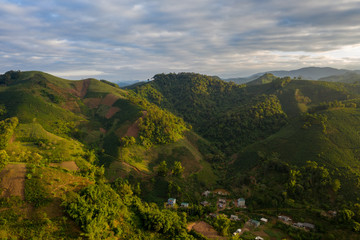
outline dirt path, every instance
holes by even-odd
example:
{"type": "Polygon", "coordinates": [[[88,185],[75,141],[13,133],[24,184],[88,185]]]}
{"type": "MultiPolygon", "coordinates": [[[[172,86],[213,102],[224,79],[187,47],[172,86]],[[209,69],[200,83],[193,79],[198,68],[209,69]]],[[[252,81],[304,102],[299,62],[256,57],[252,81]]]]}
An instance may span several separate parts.
{"type": "Polygon", "coordinates": [[[8,164],[0,173],[0,181],[1,179],[0,186],[2,190],[3,190],[1,196],[3,197],[18,196],[22,199],[24,199],[25,176],[26,174],[26,164],[22,163],[18,164],[8,164]]]}
{"type": "Polygon", "coordinates": [[[203,235],[207,238],[212,239],[228,239],[225,237],[221,237],[223,236],[218,235],[217,231],[210,225],[207,223],[203,221],[199,221],[201,222],[191,223],[188,226],[188,230],[190,230],[192,229],[197,232],[203,235]]]}
{"type": "Polygon", "coordinates": [[[148,174],[140,170],[136,167],[126,162],[121,162],[122,164],[128,167],[133,169],[138,173],[141,175],[146,176],[150,176],[150,174],[148,174]]]}

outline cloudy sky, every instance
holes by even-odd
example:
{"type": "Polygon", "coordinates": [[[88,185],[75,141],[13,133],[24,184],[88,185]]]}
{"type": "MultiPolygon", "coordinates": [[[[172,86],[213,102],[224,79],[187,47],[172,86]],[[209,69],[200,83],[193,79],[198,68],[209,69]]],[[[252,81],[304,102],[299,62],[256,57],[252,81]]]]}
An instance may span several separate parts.
{"type": "Polygon", "coordinates": [[[157,73],[166,72],[197,72],[210,75],[217,75],[224,78],[244,76],[268,70],[290,70],[308,66],[331,67],[353,69],[360,69],[360,0],[304,0],[300,1],[288,0],[137,0],[0,0],[0,72],[11,70],[40,70],[71,79],[80,79],[90,77],[107,79],[112,81],[125,80],[142,80],[150,78],[157,73]]]}

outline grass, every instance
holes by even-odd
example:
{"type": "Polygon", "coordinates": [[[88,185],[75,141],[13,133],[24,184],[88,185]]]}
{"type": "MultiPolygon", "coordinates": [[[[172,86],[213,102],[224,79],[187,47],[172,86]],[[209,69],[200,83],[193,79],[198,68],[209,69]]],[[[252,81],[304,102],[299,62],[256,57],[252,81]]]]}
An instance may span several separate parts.
{"type": "Polygon", "coordinates": [[[34,122],[34,123],[25,124],[21,124],[16,128],[15,133],[16,137],[17,137],[16,141],[8,146],[7,151],[12,154],[10,156],[12,161],[22,161],[21,157],[24,153],[29,152],[34,153],[38,153],[46,159],[51,162],[58,162],[75,160],[79,156],[84,154],[83,148],[82,144],[72,139],[68,139],[60,137],[47,131],[38,123],[34,122]]]}

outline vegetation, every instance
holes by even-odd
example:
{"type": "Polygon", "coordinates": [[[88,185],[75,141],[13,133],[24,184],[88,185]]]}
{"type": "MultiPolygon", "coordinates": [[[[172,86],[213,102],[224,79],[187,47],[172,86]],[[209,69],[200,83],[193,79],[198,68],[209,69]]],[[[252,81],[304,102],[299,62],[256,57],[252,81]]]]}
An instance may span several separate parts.
{"type": "Polygon", "coordinates": [[[39,72],[10,71],[0,76],[0,168],[11,163],[0,175],[4,194],[12,194],[8,182],[12,183],[13,167],[19,162],[26,163],[25,183],[18,182],[19,189],[25,189],[25,196],[0,198],[0,238],[8,239],[63,238],[116,239],[205,239],[201,234],[187,229],[188,221],[207,221],[221,236],[230,236],[239,228],[243,228],[248,219],[270,218],[270,222],[241,235],[245,239],[253,239],[258,231],[274,238],[311,239],[357,239],[360,229],[360,170],[358,145],[360,137],[360,84],[352,84],[280,78],[267,74],[246,85],[222,82],[219,78],[192,73],[155,74],[153,81],[137,85],[131,90],[122,90],[110,82],[93,79],[70,81],[39,72]],[[277,217],[280,213],[292,217],[294,222],[307,222],[315,225],[315,229],[309,231],[282,223],[277,217]],[[230,194],[203,196],[201,192],[223,188],[230,194]],[[236,207],[236,199],[245,197],[247,208],[236,207]],[[174,207],[166,204],[167,198],[177,198],[174,207]],[[218,207],[219,198],[225,198],[226,208],[218,207]],[[240,221],[230,221],[229,215],[237,215],[240,221]],[[208,215],[216,211],[220,212],[215,218],[208,215]]]}

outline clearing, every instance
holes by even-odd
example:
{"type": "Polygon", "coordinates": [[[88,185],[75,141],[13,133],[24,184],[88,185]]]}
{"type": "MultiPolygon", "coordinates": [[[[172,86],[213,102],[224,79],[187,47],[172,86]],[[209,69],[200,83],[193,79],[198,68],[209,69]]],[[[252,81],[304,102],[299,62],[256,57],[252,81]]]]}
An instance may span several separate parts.
{"type": "Polygon", "coordinates": [[[55,167],[59,167],[63,169],[65,169],[69,171],[78,171],[79,169],[75,162],[76,161],[63,161],[65,162],[57,163],[51,163],[48,165],[55,167]]]}
{"type": "Polygon", "coordinates": [[[26,164],[22,163],[18,163],[20,164],[7,164],[4,169],[0,172],[0,186],[2,190],[1,197],[19,196],[20,198],[24,200],[24,188],[25,182],[26,168],[26,164]]]}
{"type": "Polygon", "coordinates": [[[227,239],[227,237],[223,237],[219,235],[218,234],[217,232],[212,226],[207,223],[203,221],[199,221],[201,222],[190,223],[188,226],[188,229],[189,231],[193,229],[195,231],[203,235],[207,238],[212,239],[227,239]]]}

